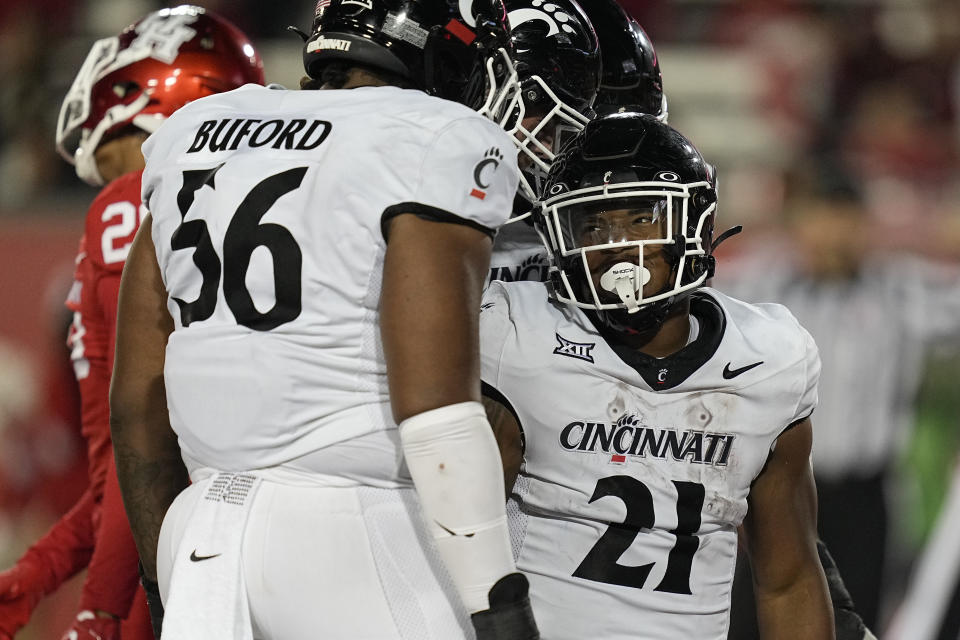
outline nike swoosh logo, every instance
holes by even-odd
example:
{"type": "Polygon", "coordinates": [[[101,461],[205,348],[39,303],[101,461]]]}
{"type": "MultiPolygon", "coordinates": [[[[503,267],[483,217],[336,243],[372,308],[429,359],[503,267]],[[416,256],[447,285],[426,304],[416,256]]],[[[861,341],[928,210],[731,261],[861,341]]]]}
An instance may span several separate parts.
{"type": "Polygon", "coordinates": [[[195,549],[190,556],[190,560],[194,562],[198,562],[214,558],[219,556],[222,554],[217,554],[205,556],[198,556],[195,549]]]}
{"type": "Polygon", "coordinates": [[[760,361],[737,369],[730,369],[730,363],[727,363],[722,374],[724,379],[732,379],[764,363],[764,361],[760,361]]]}

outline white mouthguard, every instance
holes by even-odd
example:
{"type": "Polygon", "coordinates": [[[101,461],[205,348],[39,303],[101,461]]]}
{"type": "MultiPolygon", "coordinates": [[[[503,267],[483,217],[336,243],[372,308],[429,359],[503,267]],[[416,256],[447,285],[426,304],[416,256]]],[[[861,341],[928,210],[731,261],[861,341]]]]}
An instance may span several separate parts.
{"type": "Polygon", "coordinates": [[[608,292],[616,293],[627,307],[628,313],[635,313],[640,309],[637,300],[637,294],[651,278],[651,274],[648,269],[637,264],[626,262],[619,262],[602,275],[600,282],[601,287],[608,292]]]}

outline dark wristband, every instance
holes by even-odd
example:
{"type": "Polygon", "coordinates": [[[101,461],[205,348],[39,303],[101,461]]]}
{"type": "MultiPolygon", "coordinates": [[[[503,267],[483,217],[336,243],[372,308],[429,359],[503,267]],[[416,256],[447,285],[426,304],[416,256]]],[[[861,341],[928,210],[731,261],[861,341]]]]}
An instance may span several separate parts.
{"type": "Polygon", "coordinates": [[[472,614],[471,619],[476,632],[477,640],[539,640],[539,632],[533,614],[528,595],[529,584],[525,576],[519,573],[513,573],[503,577],[491,588],[489,595],[490,609],[472,614]]]}

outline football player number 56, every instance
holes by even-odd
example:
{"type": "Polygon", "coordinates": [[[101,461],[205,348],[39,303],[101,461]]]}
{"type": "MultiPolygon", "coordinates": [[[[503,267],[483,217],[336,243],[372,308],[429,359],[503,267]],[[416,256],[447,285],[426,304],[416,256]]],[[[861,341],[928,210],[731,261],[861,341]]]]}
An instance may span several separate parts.
{"type": "MultiPolygon", "coordinates": [[[[589,580],[635,588],[643,588],[654,563],[637,566],[619,565],[618,560],[632,544],[642,529],[653,529],[656,519],[653,497],[648,487],[634,477],[621,475],[602,478],[598,482],[589,503],[608,496],[619,498],[625,504],[627,511],[624,523],[612,523],[592,548],[572,576],[589,580]]],[[[672,532],[676,537],[676,542],[669,554],[665,574],[654,591],[691,595],[690,582],[694,554],[699,547],[699,537],[695,535],[701,524],[701,510],[706,496],[703,484],[683,481],[673,481],[678,494],[677,503],[677,527],[672,532]]]]}
{"type": "MultiPolygon", "coordinates": [[[[258,331],[268,331],[297,318],[302,310],[301,288],[302,251],[287,227],[273,223],[260,223],[261,219],[279,198],[300,186],[307,168],[299,167],[268,177],[253,187],[243,200],[232,217],[224,236],[222,269],[224,297],[230,310],[239,324],[258,331]],[[254,249],[263,246],[272,255],[275,293],[275,305],[264,313],[258,310],[246,285],[246,277],[254,249]]],[[[194,248],[193,261],[203,276],[199,297],[189,302],[174,297],[180,309],[183,327],[208,318],[214,313],[220,284],[221,262],[213,246],[205,221],[197,219],[182,222],[171,237],[171,247],[175,250],[194,248]]],[[[215,177],[221,166],[211,169],[184,171],[182,187],[177,196],[178,208],[184,220],[193,202],[197,191],[204,186],[215,188],[215,177]]]]}

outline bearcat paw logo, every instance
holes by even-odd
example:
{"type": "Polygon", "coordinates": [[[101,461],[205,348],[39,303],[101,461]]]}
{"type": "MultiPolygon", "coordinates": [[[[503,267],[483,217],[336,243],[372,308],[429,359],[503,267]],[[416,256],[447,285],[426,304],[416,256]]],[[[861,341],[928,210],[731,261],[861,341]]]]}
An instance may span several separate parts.
{"type": "Polygon", "coordinates": [[[547,258],[546,254],[534,254],[529,256],[523,260],[520,266],[522,270],[532,266],[542,266],[547,264],[547,258]]]}
{"type": "Polygon", "coordinates": [[[532,4],[533,8],[527,8],[517,9],[509,13],[509,20],[514,30],[522,23],[534,20],[539,20],[546,23],[550,29],[546,37],[554,36],[561,31],[572,35],[576,35],[576,29],[570,24],[573,20],[572,16],[563,11],[560,6],[546,0],[533,0],[532,4]]]}
{"type": "Polygon", "coordinates": [[[636,414],[624,414],[617,420],[616,425],[618,428],[621,427],[626,426],[635,428],[641,426],[641,422],[639,418],[636,414]]]}
{"type": "Polygon", "coordinates": [[[492,158],[499,162],[503,161],[504,157],[502,153],[498,147],[492,147],[484,153],[484,159],[492,158]]]}
{"type": "Polygon", "coordinates": [[[489,188],[492,182],[492,177],[502,163],[504,159],[503,153],[496,147],[491,147],[484,154],[481,160],[475,165],[473,175],[475,187],[470,193],[471,196],[481,200],[485,199],[487,194],[485,190],[489,188]]]}

